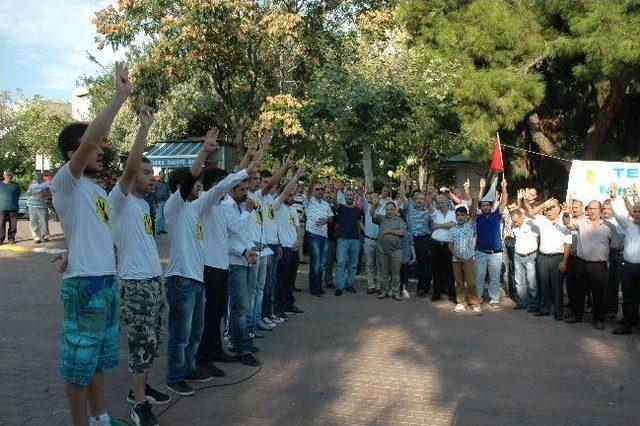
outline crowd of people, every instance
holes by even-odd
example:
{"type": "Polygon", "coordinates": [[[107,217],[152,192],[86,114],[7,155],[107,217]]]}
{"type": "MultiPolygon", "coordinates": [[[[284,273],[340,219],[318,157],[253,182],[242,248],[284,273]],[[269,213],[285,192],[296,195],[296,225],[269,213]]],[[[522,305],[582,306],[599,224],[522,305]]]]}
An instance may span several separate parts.
{"type": "Polygon", "coordinates": [[[359,291],[354,280],[360,267],[366,272],[366,294],[400,302],[410,297],[409,283],[416,282],[415,296],[437,301],[447,296],[454,313],[482,315],[482,304],[499,310],[506,294],[514,300],[516,309],[573,323],[582,321],[588,307],[596,329],[604,329],[604,320],[617,317],[619,276],[623,292],[623,317],[614,334],[628,334],[638,323],[638,296],[640,203],[619,196],[614,184],[608,202],[590,201],[586,207],[577,199],[563,206],[555,197],[538,204],[535,189],[517,189],[514,203],[510,204],[506,182],[478,180],[476,191],[468,179],[459,191],[428,183],[426,190],[410,189],[411,181],[403,175],[398,189],[384,188],[378,193],[361,183],[322,182],[313,177],[303,186],[304,165],[294,166],[294,152],[268,171],[261,160],[271,141],[267,135],[252,143],[233,173],[205,166],[206,159],[217,149],[217,129],[210,130],[192,167],[173,170],[167,180],[156,181],[151,163],[143,155],[149,129],[154,120],[151,110],[143,104],[140,109],[140,127],[121,176],[109,194],[94,181],[102,169],[102,141],[132,88],[125,68],[116,65],[116,91],[106,108],[90,124],[72,123],[60,133],[58,145],[67,163],[57,172],[50,187],[68,246],[68,255],[61,266],[64,310],[61,371],[74,424],[109,425],[117,422],[104,411],[103,370],[118,365],[120,306],[127,333],[131,418],[138,426],[159,424],[150,405],[169,403],[171,395],[149,386],[147,379],[166,331],[167,354],[166,388],[180,396],[194,395],[193,382],[205,382],[225,373],[215,364],[238,362],[248,366],[259,366],[257,340],[303,311],[296,304],[296,279],[300,262],[309,257],[309,293],[322,298],[328,287],[336,298],[359,291]],[[167,232],[170,243],[168,267],[163,272],[154,235],[167,232]],[[155,202],[155,219],[148,199],[152,196],[155,202]]]}

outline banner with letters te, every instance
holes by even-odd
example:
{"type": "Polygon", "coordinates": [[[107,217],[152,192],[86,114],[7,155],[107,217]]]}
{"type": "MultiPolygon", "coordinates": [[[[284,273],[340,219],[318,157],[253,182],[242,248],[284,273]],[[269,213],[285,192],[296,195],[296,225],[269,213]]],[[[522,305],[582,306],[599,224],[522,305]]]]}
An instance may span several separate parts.
{"type": "Polygon", "coordinates": [[[573,160],[569,176],[567,195],[567,199],[577,199],[582,200],[585,204],[593,200],[603,201],[609,197],[609,185],[613,182],[617,184],[618,188],[618,195],[622,194],[622,188],[627,188],[628,195],[631,197],[631,184],[634,183],[640,187],[640,163],[622,162],[592,161],[587,161],[573,160]]]}

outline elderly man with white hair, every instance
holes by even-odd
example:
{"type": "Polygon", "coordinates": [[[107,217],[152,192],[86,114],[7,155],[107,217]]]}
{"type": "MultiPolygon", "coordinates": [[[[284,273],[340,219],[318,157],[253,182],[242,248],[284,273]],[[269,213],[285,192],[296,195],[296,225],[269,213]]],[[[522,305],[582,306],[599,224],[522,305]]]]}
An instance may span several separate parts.
{"type": "Polygon", "coordinates": [[[457,224],[455,211],[450,208],[449,197],[444,194],[440,194],[435,197],[435,207],[432,217],[432,231],[433,249],[432,260],[433,282],[434,282],[431,300],[436,301],[440,299],[443,292],[446,292],[451,302],[457,303],[452,266],[452,254],[449,248],[451,241],[451,236],[450,229],[457,224]]]}

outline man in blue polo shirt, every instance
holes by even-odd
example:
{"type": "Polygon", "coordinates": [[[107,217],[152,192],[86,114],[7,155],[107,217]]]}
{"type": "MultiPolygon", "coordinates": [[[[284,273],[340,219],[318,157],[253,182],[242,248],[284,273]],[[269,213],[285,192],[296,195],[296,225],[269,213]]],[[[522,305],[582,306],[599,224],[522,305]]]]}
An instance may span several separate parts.
{"type": "Polygon", "coordinates": [[[503,248],[501,236],[501,224],[502,214],[508,202],[507,187],[506,179],[502,179],[502,191],[499,204],[497,209],[493,210],[493,197],[495,194],[488,193],[483,199],[483,193],[486,186],[486,180],[481,177],[479,186],[480,212],[476,220],[476,254],[477,286],[479,297],[482,297],[483,285],[488,271],[489,277],[489,286],[490,306],[495,309],[499,308],[500,296],[500,276],[502,261],[502,254],[503,248]]]}

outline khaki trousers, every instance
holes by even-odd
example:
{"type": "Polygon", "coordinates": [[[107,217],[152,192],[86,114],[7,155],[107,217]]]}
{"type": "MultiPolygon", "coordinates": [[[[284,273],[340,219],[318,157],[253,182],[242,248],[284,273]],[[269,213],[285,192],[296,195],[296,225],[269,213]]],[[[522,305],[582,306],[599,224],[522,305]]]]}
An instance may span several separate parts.
{"type": "Polygon", "coordinates": [[[480,306],[481,302],[478,296],[476,281],[476,272],[474,259],[473,257],[463,261],[452,261],[455,281],[457,303],[464,305],[468,304],[473,307],[480,306]]]}

